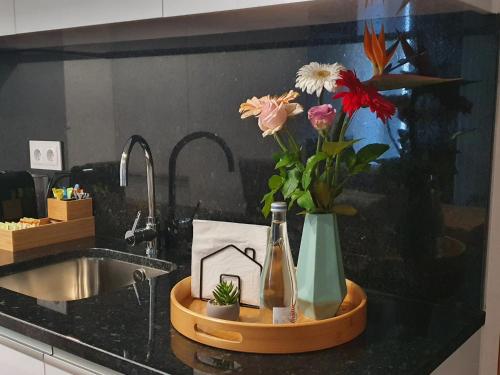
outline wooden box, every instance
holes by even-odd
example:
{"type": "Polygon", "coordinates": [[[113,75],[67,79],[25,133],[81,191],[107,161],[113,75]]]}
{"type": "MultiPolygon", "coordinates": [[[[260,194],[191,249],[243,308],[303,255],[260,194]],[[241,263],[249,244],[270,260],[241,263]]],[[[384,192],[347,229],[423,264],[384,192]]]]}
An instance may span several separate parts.
{"type": "Polygon", "coordinates": [[[65,201],[63,200],[58,200],[53,198],[49,198],[47,202],[48,212],[48,217],[55,220],[64,221],[68,221],[83,218],[87,218],[93,216],[92,199],[72,200],[65,201]]]}
{"type": "Polygon", "coordinates": [[[62,222],[57,222],[30,228],[12,231],[4,230],[0,229],[0,249],[11,251],[18,251],[43,246],[84,238],[95,236],[95,225],[94,216],[62,222]]]}

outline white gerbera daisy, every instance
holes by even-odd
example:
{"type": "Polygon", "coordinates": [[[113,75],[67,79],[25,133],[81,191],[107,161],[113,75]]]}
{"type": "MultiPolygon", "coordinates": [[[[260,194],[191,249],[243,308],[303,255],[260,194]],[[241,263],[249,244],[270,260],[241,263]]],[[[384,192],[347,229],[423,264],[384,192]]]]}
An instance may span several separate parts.
{"type": "Polygon", "coordinates": [[[297,73],[296,84],[295,86],[304,92],[311,94],[315,93],[318,97],[321,95],[322,89],[332,92],[336,90],[336,80],[340,78],[340,72],[347,69],[339,63],[329,64],[321,64],[316,62],[312,62],[301,67],[297,73]]]}

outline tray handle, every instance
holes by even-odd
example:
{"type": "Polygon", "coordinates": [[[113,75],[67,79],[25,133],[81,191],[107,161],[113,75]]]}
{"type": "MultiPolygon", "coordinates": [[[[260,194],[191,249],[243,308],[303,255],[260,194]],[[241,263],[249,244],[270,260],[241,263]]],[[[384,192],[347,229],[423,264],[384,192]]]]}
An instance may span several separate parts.
{"type": "Polygon", "coordinates": [[[198,324],[194,324],[194,330],[195,334],[200,338],[214,342],[224,342],[229,343],[240,344],[244,341],[241,333],[233,331],[227,331],[225,330],[212,328],[208,329],[202,327],[198,324]]]}

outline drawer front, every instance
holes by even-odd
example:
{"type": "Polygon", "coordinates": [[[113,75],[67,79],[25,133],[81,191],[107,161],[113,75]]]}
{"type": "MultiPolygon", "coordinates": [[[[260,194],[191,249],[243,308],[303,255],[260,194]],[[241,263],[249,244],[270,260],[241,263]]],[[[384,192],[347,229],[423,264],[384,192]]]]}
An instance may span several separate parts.
{"type": "Polygon", "coordinates": [[[91,372],[70,364],[64,361],[56,359],[52,357],[46,356],[45,363],[45,375],[95,375],[95,373],[91,372]]]}
{"type": "Polygon", "coordinates": [[[43,353],[37,351],[16,342],[7,339],[3,337],[0,337],[0,354],[1,372],[5,374],[28,375],[44,375],[43,353]]]}

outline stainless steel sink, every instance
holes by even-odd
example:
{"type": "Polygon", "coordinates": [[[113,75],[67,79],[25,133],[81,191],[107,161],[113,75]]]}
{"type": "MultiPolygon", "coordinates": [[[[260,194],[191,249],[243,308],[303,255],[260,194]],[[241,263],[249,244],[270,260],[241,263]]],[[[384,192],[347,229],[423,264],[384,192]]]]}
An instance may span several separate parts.
{"type": "Polygon", "coordinates": [[[39,299],[50,301],[68,301],[77,300],[94,296],[132,284],[136,281],[153,278],[169,272],[110,258],[82,256],[78,258],[68,260],[0,277],[0,287],[39,299]]]}

